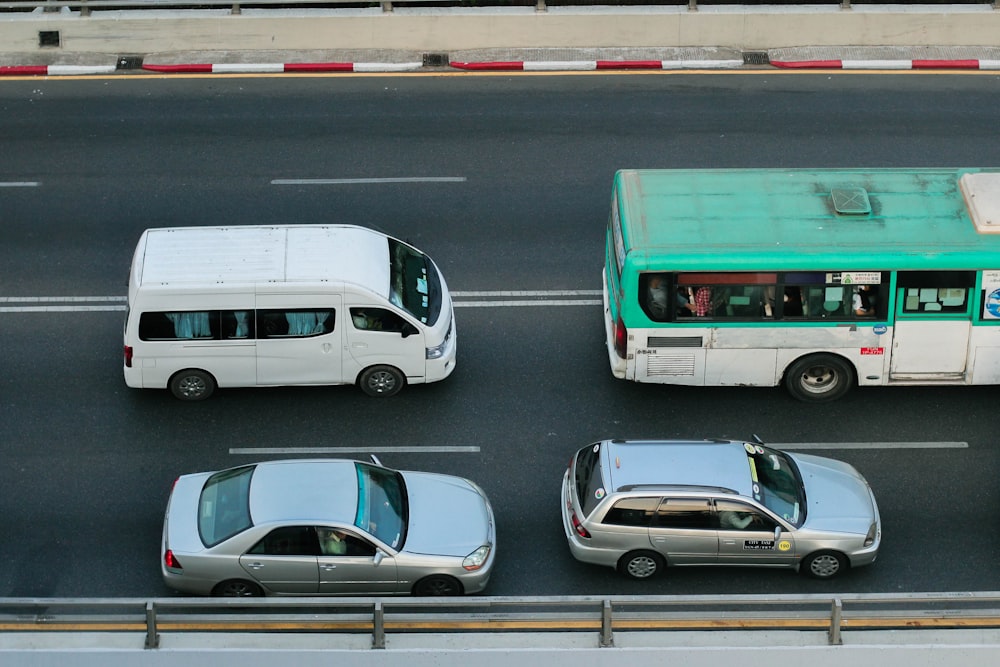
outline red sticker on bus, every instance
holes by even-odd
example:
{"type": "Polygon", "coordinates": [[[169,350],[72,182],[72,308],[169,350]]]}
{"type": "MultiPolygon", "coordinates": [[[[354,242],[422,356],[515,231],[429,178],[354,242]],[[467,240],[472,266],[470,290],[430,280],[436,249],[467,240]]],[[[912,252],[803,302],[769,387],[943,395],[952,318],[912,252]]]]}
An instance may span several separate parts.
{"type": "Polygon", "coordinates": [[[861,355],[884,355],[884,347],[864,347],[860,349],[861,355]]]}

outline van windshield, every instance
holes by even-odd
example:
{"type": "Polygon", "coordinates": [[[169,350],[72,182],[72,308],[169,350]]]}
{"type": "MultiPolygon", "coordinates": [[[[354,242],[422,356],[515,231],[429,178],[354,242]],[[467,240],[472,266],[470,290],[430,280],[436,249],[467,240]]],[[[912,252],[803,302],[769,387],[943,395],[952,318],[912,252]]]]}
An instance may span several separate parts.
{"type": "Polygon", "coordinates": [[[404,309],[421,322],[433,326],[439,317],[442,305],[441,280],[436,267],[430,258],[414,248],[391,238],[389,242],[390,256],[390,301],[395,305],[404,309]]]}

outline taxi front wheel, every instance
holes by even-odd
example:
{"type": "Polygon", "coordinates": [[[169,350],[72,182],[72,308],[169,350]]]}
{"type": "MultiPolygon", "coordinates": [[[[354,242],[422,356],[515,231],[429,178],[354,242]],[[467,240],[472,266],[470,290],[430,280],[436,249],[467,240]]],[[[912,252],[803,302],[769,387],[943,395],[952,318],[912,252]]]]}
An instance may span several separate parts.
{"type": "Polygon", "coordinates": [[[809,555],[803,562],[802,567],[802,571],[808,576],[819,579],[829,579],[839,574],[848,568],[848,564],[846,559],[842,554],[832,551],[820,551],[809,555]]]}

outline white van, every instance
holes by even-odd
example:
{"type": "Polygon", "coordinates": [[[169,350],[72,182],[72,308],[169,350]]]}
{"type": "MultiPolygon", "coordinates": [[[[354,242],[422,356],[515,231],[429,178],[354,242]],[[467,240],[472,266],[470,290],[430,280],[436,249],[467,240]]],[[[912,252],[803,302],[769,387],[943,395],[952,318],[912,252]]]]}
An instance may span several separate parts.
{"type": "Polygon", "coordinates": [[[217,387],[357,384],[370,396],[390,396],[406,385],[442,380],[455,369],[456,335],[452,300],[443,277],[431,259],[407,243],[365,228],[346,225],[287,225],[267,226],[162,228],[145,230],[138,243],[131,267],[124,341],[124,377],[129,388],[169,388],[176,397],[190,401],[208,398],[217,387]]]}

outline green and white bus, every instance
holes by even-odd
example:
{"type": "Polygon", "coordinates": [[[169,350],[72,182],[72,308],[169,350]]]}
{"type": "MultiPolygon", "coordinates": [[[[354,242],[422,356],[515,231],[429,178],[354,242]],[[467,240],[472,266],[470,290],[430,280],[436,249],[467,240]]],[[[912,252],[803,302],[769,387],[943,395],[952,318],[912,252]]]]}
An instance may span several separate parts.
{"type": "Polygon", "coordinates": [[[854,386],[1000,384],[1000,169],[967,169],[820,169],[621,170],[615,175],[607,237],[603,291],[608,355],[614,376],[632,381],[697,386],[776,386],[783,383],[797,399],[816,402],[837,399],[854,386]]]}

